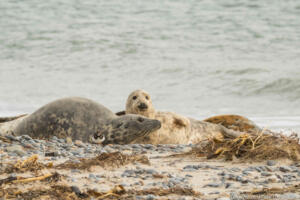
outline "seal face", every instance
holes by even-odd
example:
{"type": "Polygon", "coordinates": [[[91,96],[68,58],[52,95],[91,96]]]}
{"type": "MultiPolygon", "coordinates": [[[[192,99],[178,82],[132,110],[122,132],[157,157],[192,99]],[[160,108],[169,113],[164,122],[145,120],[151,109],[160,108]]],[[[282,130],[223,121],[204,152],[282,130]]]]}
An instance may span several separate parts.
{"type": "Polygon", "coordinates": [[[119,117],[102,105],[91,100],[78,97],[73,97],[56,100],[42,107],[30,115],[25,117],[16,127],[13,132],[17,135],[27,134],[34,138],[47,139],[51,138],[53,136],[60,138],[70,138],[73,140],[81,140],[84,142],[88,142],[106,144],[114,143],[117,144],[127,144],[160,128],[161,124],[158,120],[149,119],[138,115],[127,115],[119,117]]]}
{"type": "Polygon", "coordinates": [[[126,104],[126,114],[130,114],[129,113],[142,115],[150,118],[154,118],[155,116],[155,110],[152,104],[152,101],[149,94],[146,91],[142,90],[135,90],[137,91],[133,91],[128,97],[126,104]]]}

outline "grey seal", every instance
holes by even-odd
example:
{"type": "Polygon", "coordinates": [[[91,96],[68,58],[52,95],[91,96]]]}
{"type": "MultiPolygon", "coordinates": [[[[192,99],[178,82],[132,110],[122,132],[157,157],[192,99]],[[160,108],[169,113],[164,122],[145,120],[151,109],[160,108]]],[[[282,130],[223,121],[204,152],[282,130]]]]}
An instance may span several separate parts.
{"type": "Polygon", "coordinates": [[[107,144],[127,144],[133,142],[137,139],[145,136],[152,132],[157,130],[161,127],[161,123],[157,120],[146,118],[142,116],[131,114],[122,116],[118,116],[102,105],[89,99],[78,97],[69,97],[50,102],[33,113],[22,118],[17,119],[17,123],[11,131],[16,135],[24,135],[26,134],[34,138],[43,139],[48,139],[54,136],[61,138],[70,138],[73,140],[80,140],[84,142],[107,144]]]}
{"type": "MultiPolygon", "coordinates": [[[[203,141],[207,141],[213,138],[220,139],[220,141],[223,137],[227,137],[234,138],[240,136],[242,132],[232,130],[225,127],[221,125],[198,120],[191,118],[186,117],[172,112],[159,111],[154,108],[150,95],[146,91],[142,90],[135,90],[127,98],[125,114],[137,114],[142,115],[149,118],[159,120],[163,126],[161,128],[143,137],[138,139],[137,143],[164,144],[182,144],[199,143],[203,141]]],[[[119,112],[118,115],[122,116],[123,112],[119,112]]]]}

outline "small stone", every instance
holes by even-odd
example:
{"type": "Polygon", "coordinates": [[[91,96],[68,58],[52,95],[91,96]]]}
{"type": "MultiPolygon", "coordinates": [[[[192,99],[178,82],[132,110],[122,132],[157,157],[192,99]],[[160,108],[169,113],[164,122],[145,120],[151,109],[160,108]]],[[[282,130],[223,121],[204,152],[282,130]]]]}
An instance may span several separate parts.
{"type": "Polygon", "coordinates": [[[273,160],[268,160],[267,163],[268,166],[273,166],[277,164],[277,162],[273,160]]]}
{"type": "Polygon", "coordinates": [[[216,199],[218,200],[230,200],[230,198],[226,197],[222,197],[220,198],[216,199]]]}
{"type": "Polygon", "coordinates": [[[230,195],[230,200],[241,200],[240,195],[239,197],[238,193],[234,192],[231,192],[230,195]]]}
{"type": "Polygon", "coordinates": [[[298,167],[294,166],[290,166],[290,169],[293,170],[291,171],[296,173],[300,172],[300,169],[298,167]]]}
{"type": "Polygon", "coordinates": [[[75,140],[74,144],[79,147],[85,147],[85,144],[80,140],[75,140]]]}
{"type": "Polygon", "coordinates": [[[80,170],[76,169],[71,169],[71,173],[80,173],[80,170]]]}
{"type": "Polygon", "coordinates": [[[262,172],[263,170],[258,166],[254,168],[257,172],[262,172]]]}
{"type": "Polygon", "coordinates": [[[148,200],[154,200],[155,198],[155,196],[151,194],[147,195],[145,199],[148,200]]]}
{"type": "Polygon", "coordinates": [[[273,175],[271,173],[263,172],[261,174],[262,176],[266,176],[267,177],[273,175]]]}
{"type": "Polygon", "coordinates": [[[58,139],[55,135],[54,137],[53,135],[52,140],[57,140],[58,139]]]}
{"type": "Polygon", "coordinates": [[[61,143],[65,143],[65,139],[60,139],[62,138],[56,140],[61,143]]]}
{"type": "Polygon", "coordinates": [[[47,157],[54,157],[59,156],[59,153],[55,151],[56,152],[46,152],[45,155],[47,157]]]}
{"type": "Polygon", "coordinates": [[[265,165],[266,170],[270,172],[274,172],[274,167],[266,166],[265,165]]]}
{"type": "Polygon", "coordinates": [[[244,171],[255,171],[255,169],[252,165],[251,167],[246,168],[244,171]]]}
{"type": "Polygon", "coordinates": [[[279,166],[279,171],[284,172],[289,172],[292,170],[286,166],[281,166],[280,168],[279,166]]]}
{"type": "Polygon", "coordinates": [[[225,188],[228,188],[232,186],[232,183],[225,183],[225,188]]]}
{"type": "Polygon", "coordinates": [[[81,192],[79,188],[76,186],[71,186],[71,190],[80,198],[86,198],[89,196],[86,194],[81,192]]]}
{"type": "Polygon", "coordinates": [[[13,153],[14,153],[20,156],[24,156],[26,155],[26,151],[24,151],[23,147],[20,145],[14,145],[6,147],[6,151],[13,153]]]}
{"type": "Polygon", "coordinates": [[[280,194],[279,199],[283,199],[290,200],[300,199],[300,195],[295,193],[286,193],[281,195],[280,194]]]}
{"type": "Polygon", "coordinates": [[[149,174],[157,174],[159,173],[155,170],[151,169],[146,169],[145,172],[149,174]]]}
{"type": "Polygon", "coordinates": [[[210,183],[203,186],[204,187],[214,187],[215,188],[220,187],[220,184],[216,183],[210,183]]]}
{"type": "Polygon", "coordinates": [[[20,138],[21,139],[22,139],[29,141],[33,139],[28,135],[21,135],[20,138]]]}
{"type": "Polygon", "coordinates": [[[229,169],[234,172],[240,172],[242,170],[239,168],[236,167],[229,169]]]}
{"type": "Polygon", "coordinates": [[[96,179],[97,177],[93,174],[89,174],[89,178],[92,179],[96,179]]]}

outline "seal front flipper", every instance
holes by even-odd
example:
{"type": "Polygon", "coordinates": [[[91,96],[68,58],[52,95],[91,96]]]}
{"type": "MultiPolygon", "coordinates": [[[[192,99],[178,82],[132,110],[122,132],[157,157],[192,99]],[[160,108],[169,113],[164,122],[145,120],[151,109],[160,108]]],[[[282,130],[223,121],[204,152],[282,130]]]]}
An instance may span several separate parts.
{"type": "Polygon", "coordinates": [[[189,126],[189,120],[186,118],[182,116],[180,116],[174,113],[172,113],[173,115],[173,119],[174,117],[173,122],[175,126],[176,126],[185,128],[189,126]]]}

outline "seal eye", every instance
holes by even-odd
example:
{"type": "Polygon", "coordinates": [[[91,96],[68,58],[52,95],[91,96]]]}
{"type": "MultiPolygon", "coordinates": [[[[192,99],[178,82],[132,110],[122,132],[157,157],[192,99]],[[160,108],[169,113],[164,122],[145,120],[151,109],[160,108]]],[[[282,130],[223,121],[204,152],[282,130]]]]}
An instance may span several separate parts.
{"type": "Polygon", "coordinates": [[[138,120],[139,122],[143,122],[144,120],[144,119],[139,117],[138,120]]]}
{"type": "Polygon", "coordinates": [[[137,99],[137,96],[133,96],[132,98],[133,100],[137,99]]]}
{"type": "Polygon", "coordinates": [[[149,97],[148,96],[144,97],[148,100],[149,100],[149,97]]]}
{"type": "Polygon", "coordinates": [[[91,137],[90,138],[90,142],[92,143],[99,144],[103,144],[103,143],[105,140],[105,135],[101,134],[100,136],[98,133],[96,133],[91,137]]]}

